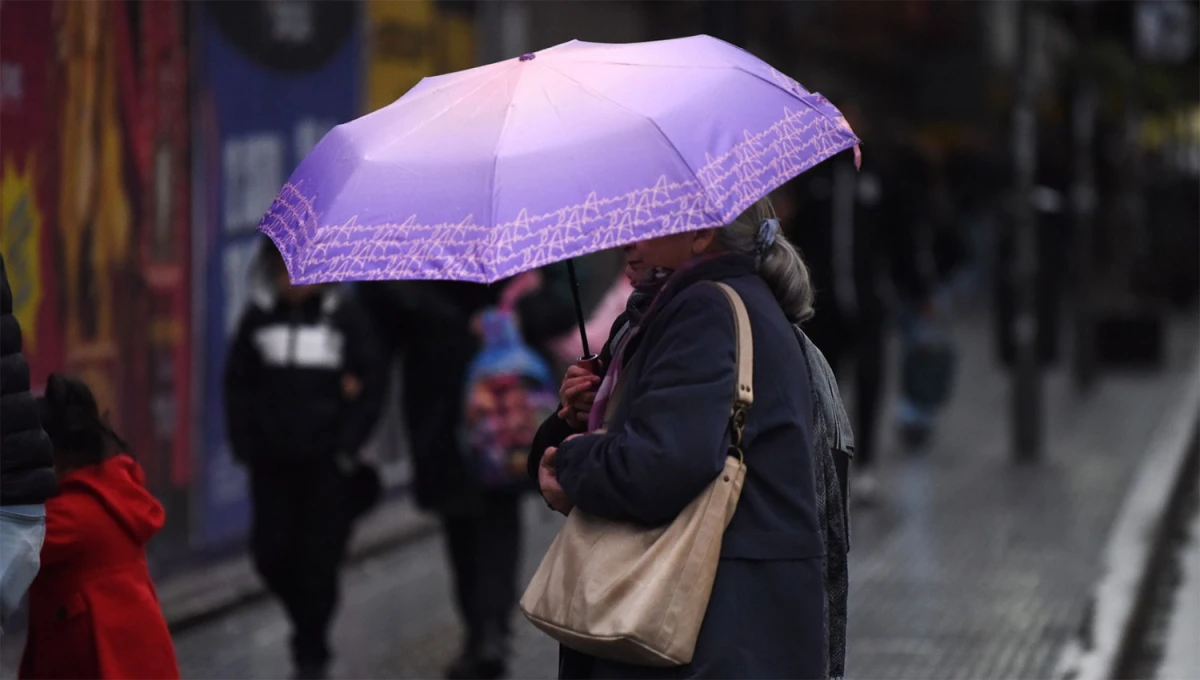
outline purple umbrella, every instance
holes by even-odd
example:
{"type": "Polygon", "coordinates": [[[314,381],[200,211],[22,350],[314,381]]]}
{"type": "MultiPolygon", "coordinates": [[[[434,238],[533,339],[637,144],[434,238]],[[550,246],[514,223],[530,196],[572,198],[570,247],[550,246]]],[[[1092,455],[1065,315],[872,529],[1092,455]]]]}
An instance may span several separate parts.
{"type": "Polygon", "coordinates": [[[739,48],[705,35],[635,44],[568,43],[487,66],[425,79],[393,104],[330,131],[297,168],[259,225],[281,250],[294,283],[391,279],[446,279],[489,283],[547,264],[649,238],[726,224],[780,184],[859,142],[840,112],[827,100],[739,48]]]}

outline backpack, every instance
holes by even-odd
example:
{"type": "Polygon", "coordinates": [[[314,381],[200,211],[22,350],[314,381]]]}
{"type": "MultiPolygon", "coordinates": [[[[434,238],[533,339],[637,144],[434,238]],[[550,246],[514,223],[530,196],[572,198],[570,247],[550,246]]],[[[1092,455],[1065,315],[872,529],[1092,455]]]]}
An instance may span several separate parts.
{"type": "Polygon", "coordinates": [[[516,490],[530,486],[526,465],[530,448],[539,425],[553,413],[558,405],[557,384],[546,361],[523,342],[512,308],[518,297],[530,288],[525,285],[512,285],[504,294],[499,305],[485,310],[481,316],[483,347],[468,365],[464,407],[465,411],[462,449],[468,457],[468,469],[478,485],[489,489],[516,490]]]}
{"type": "Polygon", "coordinates": [[[853,432],[832,370],[824,356],[799,327],[794,326],[795,332],[808,367],[814,412],[813,423],[813,460],[818,518],[825,545],[826,632],[828,677],[836,679],[844,677],[845,669],[847,613],[848,605],[848,555],[850,544],[850,528],[848,508],[849,495],[848,474],[854,450],[853,432]]]}

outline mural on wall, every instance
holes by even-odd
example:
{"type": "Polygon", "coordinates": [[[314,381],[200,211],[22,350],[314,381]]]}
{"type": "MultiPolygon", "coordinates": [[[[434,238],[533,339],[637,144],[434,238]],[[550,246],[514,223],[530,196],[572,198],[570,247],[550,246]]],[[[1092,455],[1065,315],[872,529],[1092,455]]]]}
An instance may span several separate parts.
{"type": "Polygon", "coordinates": [[[190,123],[188,115],[188,68],[183,29],[186,5],[178,0],[160,0],[140,3],[140,27],[137,167],[140,187],[138,255],[145,299],[144,350],[146,354],[145,372],[136,379],[146,386],[149,421],[146,444],[156,465],[147,472],[151,487],[159,490],[172,522],[162,538],[171,544],[159,548],[172,554],[181,554],[192,545],[190,514],[193,488],[191,382],[192,362],[191,323],[190,170],[189,163],[190,123]]]}
{"type": "Polygon", "coordinates": [[[4,129],[0,139],[0,250],[4,256],[14,298],[14,312],[24,333],[24,350],[30,362],[35,387],[43,384],[48,371],[62,365],[63,350],[60,317],[58,313],[55,239],[57,180],[56,119],[58,89],[53,81],[55,57],[53,47],[54,16],[52,3],[22,3],[0,2],[0,128],[4,129]]]}
{"type": "Polygon", "coordinates": [[[71,373],[88,381],[107,415],[146,470],[148,486],[168,505],[168,523],[162,539],[151,545],[156,559],[187,552],[189,531],[188,496],[190,489],[189,378],[187,166],[178,162],[151,167],[150,144],[156,142],[160,157],[187,157],[186,76],[181,35],[182,5],[175,0],[133,4],[117,0],[103,3],[53,2],[3,3],[3,143],[0,182],[4,219],[0,237],[25,335],[34,388],[39,390],[49,372],[71,373]],[[183,201],[179,212],[157,199],[166,192],[183,201]],[[155,230],[152,218],[154,212],[168,215],[155,230]],[[166,116],[158,121],[145,114],[166,116]]]}

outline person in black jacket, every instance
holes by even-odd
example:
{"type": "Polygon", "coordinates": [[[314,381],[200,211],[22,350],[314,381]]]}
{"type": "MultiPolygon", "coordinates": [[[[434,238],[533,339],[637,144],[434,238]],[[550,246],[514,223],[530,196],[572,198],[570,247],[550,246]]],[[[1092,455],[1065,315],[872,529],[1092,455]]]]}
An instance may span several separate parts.
{"type": "MultiPolygon", "coordinates": [[[[520,492],[484,488],[476,479],[460,437],[463,425],[467,368],[481,346],[475,323],[482,311],[497,304],[510,279],[490,285],[449,281],[412,281],[376,283],[365,286],[364,297],[385,337],[391,338],[393,350],[404,355],[404,405],[414,465],[413,490],[418,507],[436,513],[441,521],[454,584],[457,608],[466,629],[464,649],[445,670],[447,678],[495,678],[506,674],[511,621],[517,602],[521,538],[520,492]]],[[[541,287],[520,299],[514,310],[523,340],[550,360],[544,343],[574,327],[575,315],[565,264],[543,267],[541,287]]]]}
{"type": "Polygon", "coordinates": [[[255,282],[252,301],[242,316],[228,359],[225,382],[228,431],[234,456],[250,470],[254,515],[252,549],[257,568],[269,588],[281,599],[294,625],[293,655],[299,677],[321,677],[329,664],[328,631],[337,600],[339,568],[353,519],[350,479],[359,464],[358,455],[379,416],[383,402],[386,363],[371,322],[357,302],[335,286],[291,286],[282,258],[271,242],[265,242],[259,258],[267,278],[255,282]]]}
{"type": "Polygon", "coordinates": [[[930,178],[927,161],[900,133],[873,135],[852,102],[844,109],[858,133],[873,143],[865,152],[861,171],[856,171],[849,154],[842,154],[816,167],[789,184],[795,219],[785,222],[794,227],[787,232],[810,264],[817,297],[814,316],[803,328],[840,377],[853,365],[856,390],[854,421],[855,445],[853,496],[858,502],[869,503],[878,497],[879,485],[874,473],[886,387],[886,349],[890,317],[889,299],[894,294],[902,298],[922,298],[926,282],[920,266],[921,223],[927,211],[930,178]]]}
{"type": "Polygon", "coordinates": [[[42,428],[36,400],[30,390],[30,370],[22,351],[21,329],[13,312],[13,298],[3,259],[0,255],[0,277],[2,281],[0,300],[0,451],[3,457],[0,475],[0,632],[18,605],[24,593],[36,575],[40,564],[39,553],[45,530],[44,502],[56,493],[57,487],[53,466],[53,450],[50,440],[42,428]]]}

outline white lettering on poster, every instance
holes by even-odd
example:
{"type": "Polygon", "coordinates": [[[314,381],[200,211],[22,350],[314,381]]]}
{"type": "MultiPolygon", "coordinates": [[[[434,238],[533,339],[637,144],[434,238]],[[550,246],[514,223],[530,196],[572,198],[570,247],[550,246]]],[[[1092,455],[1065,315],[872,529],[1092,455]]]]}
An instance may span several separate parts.
{"type": "Polygon", "coordinates": [[[264,4],[267,12],[270,36],[273,41],[297,44],[303,44],[312,40],[314,33],[314,10],[312,0],[269,0],[264,4]]]}
{"type": "Polygon", "coordinates": [[[269,208],[284,180],[284,141],[277,132],[261,132],[233,138],[226,141],[223,148],[224,196],[223,224],[225,233],[237,233],[254,229],[269,208]]]}
{"type": "Polygon", "coordinates": [[[24,99],[23,76],[23,66],[19,63],[5,62],[0,64],[0,103],[9,104],[18,104],[24,99]]]}
{"type": "Polygon", "coordinates": [[[334,122],[327,119],[306,118],[299,121],[295,126],[293,133],[293,143],[294,157],[299,163],[334,126],[334,122]]]}

